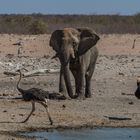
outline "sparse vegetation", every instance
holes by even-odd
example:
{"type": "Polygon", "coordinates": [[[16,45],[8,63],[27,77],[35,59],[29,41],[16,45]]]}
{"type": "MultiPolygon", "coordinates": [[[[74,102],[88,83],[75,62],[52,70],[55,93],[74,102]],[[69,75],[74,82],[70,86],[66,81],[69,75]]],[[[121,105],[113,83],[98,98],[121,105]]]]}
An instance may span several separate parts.
{"type": "Polygon", "coordinates": [[[122,33],[120,34],[127,33],[140,33],[140,12],[136,14],[131,16],[111,15],[44,15],[40,14],[22,15],[0,15],[0,33],[8,33],[27,34],[35,34],[50,33],[56,29],[60,29],[64,27],[84,27],[86,26],[94,29],[99,33],[107,33],[105,34],[112,33],[122,33]]]}
{"type": "Polygon", "coordinates": [[[46,23],[41,20],[36,20],[31,24],[30,28],[29,32],[30,30],[30,33],[35,34],[43,34],[47,32],[47,27],[46,23]]]}

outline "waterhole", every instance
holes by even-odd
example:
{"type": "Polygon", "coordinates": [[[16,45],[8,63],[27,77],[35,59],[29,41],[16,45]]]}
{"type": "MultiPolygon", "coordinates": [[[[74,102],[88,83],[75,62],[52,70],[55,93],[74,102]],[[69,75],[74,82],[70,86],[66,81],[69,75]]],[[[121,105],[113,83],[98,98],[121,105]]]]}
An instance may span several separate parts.
{"type": "Polygon", "coordinates": [[[140,140],[140,128],[98,128],[94,129],[84,129],[74,130],[76,129],[68,130],[61,130],[45,131],[40,131],[27,133],[24,133],[24,135],[33,137],[37,140],[130,140],[140,140]]]}

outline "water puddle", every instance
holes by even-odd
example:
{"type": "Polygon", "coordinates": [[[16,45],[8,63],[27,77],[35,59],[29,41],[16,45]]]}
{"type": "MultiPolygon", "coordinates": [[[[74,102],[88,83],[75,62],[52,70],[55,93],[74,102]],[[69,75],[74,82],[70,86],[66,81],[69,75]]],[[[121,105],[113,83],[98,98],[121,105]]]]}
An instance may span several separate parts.
{"type": "Polygon", "coordinates": [[[140,140],[140,128],[97,128],[95,129],[88,129],[70,130],[54,130],[49,132],[43,131],[34,132],[26,133],[24,135],[33,137],[37,140],[140,140]]]}

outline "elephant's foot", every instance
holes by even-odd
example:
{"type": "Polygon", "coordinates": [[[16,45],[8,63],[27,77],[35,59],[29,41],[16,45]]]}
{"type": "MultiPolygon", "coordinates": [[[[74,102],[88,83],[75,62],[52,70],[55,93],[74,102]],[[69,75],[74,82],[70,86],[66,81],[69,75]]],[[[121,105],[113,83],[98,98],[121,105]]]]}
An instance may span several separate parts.
{"type": "Polygon", "coordinates": [[[92,96],[92,95],[90,90],[86,90],[85,93],[85,97],[87,98],[91,98],[92,96]]]}
{"type": "Polygon", "coordinates": [[[66,99],[70,100],[71,99],[66,93],[61,91],[62,92],[58,92],[63,95],[64,95],[66,99]]]}
{"type": "Polygon", "coordinates": [[[87,98],[91,98],[93,96],[90,94],[85,94],[86,99],[87,98]]]}
{"type": "Polygon", "coordinates": [[[80,95],[75,99],[81,100],[85,100],[85,96],[84,95],[80,95]]]}
{"type": "Polygon", "coordinates": [[[87,98],[91,98],[93,96],[90,94],[86,94],[85,97],[87,98]]]}

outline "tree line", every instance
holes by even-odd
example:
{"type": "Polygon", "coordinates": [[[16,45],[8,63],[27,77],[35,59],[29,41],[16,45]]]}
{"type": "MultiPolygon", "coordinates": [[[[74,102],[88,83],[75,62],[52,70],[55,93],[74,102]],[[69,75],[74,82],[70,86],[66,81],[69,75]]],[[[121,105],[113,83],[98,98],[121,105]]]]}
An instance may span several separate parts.
{"type": "Polygon", "coordinates": [[[104,34],[117,33],[121,34],[130,33],[136,34],[140,33],[140,13],[137,13],[137,14],[129,16],[115,15],[53,15],[33,14],[26,15],[22,14],[4,14],[0,15],[0,33],[5,33],[12,34],[10,33],[21,34],[39,34],[50,33],[57,29],[61,29],[65,27],[76,27],[74,28],[81,27],[89,27],[93,29],[99,33],[104,34]]]}

